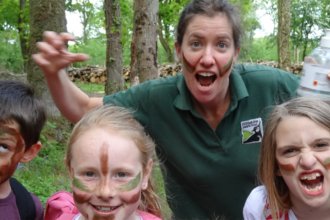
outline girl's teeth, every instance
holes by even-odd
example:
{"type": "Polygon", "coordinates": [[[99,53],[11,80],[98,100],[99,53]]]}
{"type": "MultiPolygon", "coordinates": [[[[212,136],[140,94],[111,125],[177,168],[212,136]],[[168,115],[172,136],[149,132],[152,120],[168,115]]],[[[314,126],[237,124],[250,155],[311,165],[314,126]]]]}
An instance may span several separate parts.
{"type": "Polygon", "coordinates": [[[319,186],[314,187],[316,188],[311,189],[307,187],[303,182],[302,184],[303,186],[307,191],[312,192],[318,191],[322,189],[323,183],[321,182],[317,185],[319,186]]]}
{"type": "Polygon", "coordinates": [[[109,212],[115,209],[117,207],[104,207],[94,206],[100,211],[109,212]]]}
{"type": "Polygon", "coordinates": [[[318,173],[312,173],[314,174],[309,174],[303,175],[301,176],[301,180],[315,180],[316,178],[322,176],[318,173]]]}

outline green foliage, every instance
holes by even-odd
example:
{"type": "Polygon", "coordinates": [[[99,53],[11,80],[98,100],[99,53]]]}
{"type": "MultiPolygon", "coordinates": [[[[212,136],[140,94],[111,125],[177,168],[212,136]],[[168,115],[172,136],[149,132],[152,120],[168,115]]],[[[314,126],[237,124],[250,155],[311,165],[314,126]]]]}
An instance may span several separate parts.
{"type": "MultiPolygon", "coordinates": [[[[27,189],[29,191],[37,195],[40,200],[44,205],[49,197],[56,192],[63,190],[70,191],[69,180],[69,176],[64,162],[65,152],[65,146],[58,143],[58,142],[54,140],[50,134],[51,130],[57,126],[49,122],[47,122],[42,132],[40,137],[40,141],[42,144],[42,148],[36,157],[31,161],[27,163],[20,164],[14,174],[14,177],[18,179],[27,189]]],[[[68,135],[66,132],[64,135],[68,135]]]]}
{"type": "Polygon", "coordinates": [[[14,29],[13,30],[1,31],[0,32],[0,70],[4,69],[17,73],[21,73],[23,70],[23,61],[19,39],[18,31],[14,29]]]}

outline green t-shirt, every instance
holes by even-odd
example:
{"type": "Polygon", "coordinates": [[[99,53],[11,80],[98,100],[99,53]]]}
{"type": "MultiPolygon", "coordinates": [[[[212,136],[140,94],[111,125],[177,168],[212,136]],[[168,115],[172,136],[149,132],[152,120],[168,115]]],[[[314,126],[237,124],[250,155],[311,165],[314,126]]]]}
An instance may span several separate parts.
{"type": "Polygon", "coordinates": [[[231,103],[225,115],[214,132],[210,125],[195,111],[190,98],[190,94],[182,74],[164,79],[152,80],[118,93],[104,97],[104,104],[113,103],[133,110],[136,118],[144,127],[157,144],[157,155],[165,167],[164,179],[168,202],[173,212],[173,219],[214,219],[218,217],[226,217],[226,219],[243,219],[242,211],[246,199],[254,187],[258,185],[257,168],[261,137],[263,133],[263,126],[271,110],[268,106],[281,103],[294,95],[299,83],[299,77],[292,74],[269,67],[236,65],[233,69],[230,78],[231,103]]]}

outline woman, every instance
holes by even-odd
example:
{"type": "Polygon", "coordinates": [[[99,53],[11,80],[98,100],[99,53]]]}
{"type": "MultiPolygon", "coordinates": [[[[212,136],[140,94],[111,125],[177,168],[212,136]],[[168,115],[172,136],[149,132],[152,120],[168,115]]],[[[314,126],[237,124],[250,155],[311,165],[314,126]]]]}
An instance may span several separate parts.
{"type": "Polygon", "coordinates": [[[34,60],[43,70],[51,92],[56,104],[65,117],[74,123],[80,120],[86,111],[99,105],[111,103],[136,110],[135,117],[143,125],[156,143],[158,157],[162,160],[167,172],[164,177],[168,202],[173,212],[173,219],[209,219],[219,216],[225,216],[231,219],[242,219],[242,208],[249,193],[255,186],[258,157],[263,128],[262,124],[261,113],[265,107],[280,102],[294,94],[300,79],[292,74],[270,68],[258,66],[245,67],[241,65],[234,66],[239,53],[242,28],[237,12],[231,4],[224,0],[196,0],[189,3],[181,14],[177,28],[177,37],[175,45],[177,56],[184,67],[182,75],[164,79],[152,80],[102,99],[90,98],[73,85],[64,72],[59,70],[74,62],[87,60],[88,56],[83,54],[72,54],[66,51],[64,46],[67,41],[75,39],[70,35],[64,34],[45,33],[45,42],[39,42],[38,46],[41,53],[34,55],[34,60]]]}

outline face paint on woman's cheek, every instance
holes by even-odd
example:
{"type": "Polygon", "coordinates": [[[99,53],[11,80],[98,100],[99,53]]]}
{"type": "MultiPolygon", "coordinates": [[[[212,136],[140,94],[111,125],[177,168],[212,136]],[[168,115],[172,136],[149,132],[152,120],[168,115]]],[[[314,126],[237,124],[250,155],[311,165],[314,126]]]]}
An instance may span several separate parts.
{"type": "Polygon", "coordinates": [[[134,179],[127,183],[120,186],[116,187],[117,190],[121,192],[130,191],[134,189],[139,185],[141,177],[141,171],[134,179]]]}
{"type": "Polygon", "coordinates": [[[183,50],[182,52],[182,59],[183,59],[182,61],[184,66],[188,72],[193,73],[195,70],[195,66],[194,66],[190,63],[188,61],[184,55],[183,50]]]}
{"type": "Polygon", "coordinates": [[[294,166],[291,164],[284,164],[280,163],[276,158],[277,163],[279,167],[282,172],[288,175],[290,175],[294,174],[295,170],[294,166]]]}
{"type": "Polygon", "coordinates": [[[222,76],[226,74],[224,73],[227,73],[231,67],[233,62],[233,56],[234,58],[233,54],[231,58],[229,61],[223,68],[219,68],[219,75],[222,76]]]}

